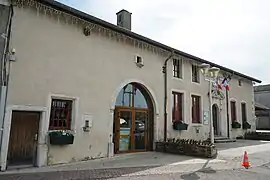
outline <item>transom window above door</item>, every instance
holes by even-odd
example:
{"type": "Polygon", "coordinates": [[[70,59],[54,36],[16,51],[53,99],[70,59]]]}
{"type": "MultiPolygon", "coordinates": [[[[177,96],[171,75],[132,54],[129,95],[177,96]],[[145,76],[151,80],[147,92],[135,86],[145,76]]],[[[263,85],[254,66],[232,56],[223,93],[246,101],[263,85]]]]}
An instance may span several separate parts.
{"type": "Polygon", "coordinates": [[[116,100],[116,106],[130,107],[143,108],[148,108],[149,99],[148,96],[144,95],[147,93],[141,88],[141,86],[135,83],[130,83],[123,87],[118,96],[116,100]]]}

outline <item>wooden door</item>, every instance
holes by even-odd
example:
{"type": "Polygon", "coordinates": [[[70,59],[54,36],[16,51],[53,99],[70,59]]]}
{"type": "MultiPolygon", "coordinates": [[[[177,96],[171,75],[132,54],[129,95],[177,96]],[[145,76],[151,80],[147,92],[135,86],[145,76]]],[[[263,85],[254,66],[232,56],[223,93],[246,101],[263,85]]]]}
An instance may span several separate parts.
{"type": "Polygon", "coordinates": [[[115,153],[123,153],[132,151],[134,142],[133,144],[133,134],[132,134],[134,126],[133,128],[132,118],[133,120],[132,112],[130,109],[124,108],[116,108],[115,112],[114,127],[114,147],[115,153]]]}
{"type": "Polygon", "coordinates": [[[8,156],[8,165],[30,164],[35,164],[36,149],[36,145],[38,137],[37,138],[38,133],[40,117],[40,112],[15,111],[13,111],[12,114],[11,126],[9,143],[8,156]]]}
{"type": "Polygon", "coordinates": [[[114,128],[114,149],[115,153],[123,153],[132,152],[145,151],[149,149],[150,149],[149,144],[149,130],[148,111],[145,109],[129,108],[119,107],[115,109],[114,128]]]}
{"type": "Polygon", "coordinates": [[[148,134],[149,130],[148,115],[148,111],[146,110],[141,110],[135,109],[134,114],[133,124],[134,128],[133,134],[134,138],[134,151],[145,151],[149,149],[148,144],[148,134]]]}

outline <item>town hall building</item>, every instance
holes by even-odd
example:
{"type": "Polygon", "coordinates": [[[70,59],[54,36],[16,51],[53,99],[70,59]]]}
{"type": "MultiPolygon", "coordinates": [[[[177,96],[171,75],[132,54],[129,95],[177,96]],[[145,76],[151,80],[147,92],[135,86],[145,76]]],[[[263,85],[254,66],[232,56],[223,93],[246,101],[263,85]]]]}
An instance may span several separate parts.
{"type": "Polygon", "coordinates": [[[3,78],[1,103],[4,104],[0,123],[2,123],[0,165],[3,171],[11,165],[28,164],[39,167],[55,164],[72,162],[111,156],[121,153],[151,151],[155,149],[154,142],[169,138],[181,138],[203,140],[209,139],[210,125],[210,119],[212,119],[215,137],[224,137],[233,139],[245,133],[256,129],[254,108],[253,83],[262,81],[178,50],[133,32],[131,28],[131,12],[123,10],[117,13],[117,25],[112,24],[55,1],[47,0],[16,0],[11,3],[7,0],[1,6],[8,10],[6,40],[7,46],[6,51],[8,55],[1,67],[3,78]],[[217,78],[212,87],[213,91],[209,94],[209,82],[201,70],[202,64],[219,69],[217,78]],[[229,91],[219,87],[223,79],[229,77],[229,91]],[[182,129],[175,128],[174,124],[182,124],[182,129]],[[251,125],[247,129],[245,124],[251,125]]]}

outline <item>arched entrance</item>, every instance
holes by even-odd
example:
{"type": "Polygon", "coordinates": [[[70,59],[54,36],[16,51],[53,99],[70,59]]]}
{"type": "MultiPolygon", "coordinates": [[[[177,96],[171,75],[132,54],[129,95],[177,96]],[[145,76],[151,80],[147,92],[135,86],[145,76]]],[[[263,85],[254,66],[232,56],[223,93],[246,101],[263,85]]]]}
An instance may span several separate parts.
{"type": "Polygon", "coordinates": [[[219,121],[218,123],[219,115],[219,111],[217,103],[216,105],[215,103],[212,107],[212,115],[213,123],[214,131],[214,135],[218,136],[219,134],[220,136],[219,127],[219,121]]]}
{"type": "Polygon", "coordinates": [[[124,86],[116,98],[114,120],[113,133],[114,149],[114,153],[123,153],[143,151],[148,151],[153,149],[153,113],[153,104],[149,94],[147,92],[141,84],[135,83],[130,83],[124,86]]]}

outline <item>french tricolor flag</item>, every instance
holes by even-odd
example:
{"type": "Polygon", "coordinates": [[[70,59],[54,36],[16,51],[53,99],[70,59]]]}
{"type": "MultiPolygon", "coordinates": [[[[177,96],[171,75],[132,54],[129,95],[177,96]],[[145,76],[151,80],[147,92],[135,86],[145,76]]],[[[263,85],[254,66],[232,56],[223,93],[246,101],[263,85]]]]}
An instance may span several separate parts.
{"type": "Polygon", "coordinates": [[[229,91],[229,84],[230,78],[227,78],[225,77],[222,82],[221,84],[218,84],[218,88],[222,90],[223,90],[223,86],[225,89],[225,90],[229,91]]]}

